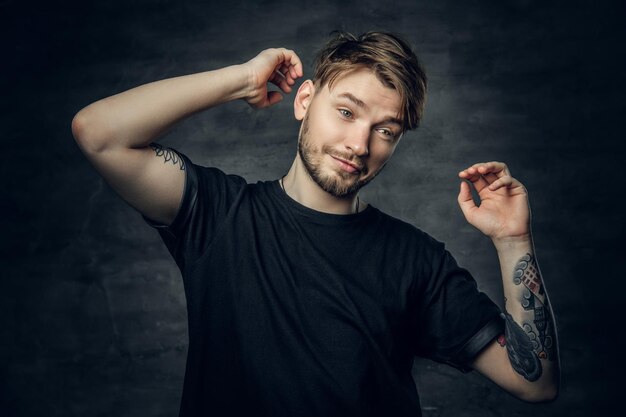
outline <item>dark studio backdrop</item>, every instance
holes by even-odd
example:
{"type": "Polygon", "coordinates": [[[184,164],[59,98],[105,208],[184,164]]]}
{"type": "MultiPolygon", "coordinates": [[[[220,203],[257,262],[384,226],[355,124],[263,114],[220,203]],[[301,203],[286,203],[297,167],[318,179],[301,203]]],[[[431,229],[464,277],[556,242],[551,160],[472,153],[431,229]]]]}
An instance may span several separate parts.
{"type": "MultiPolygon", "coordinates": [[[[185,302],[179,271],[156,233],[102,181],[78,149],[69,130],[72,118],[79,109],[98,99],[150,81],[242,63],[266,47],[284,46],[295,50],[305,62],[305,76],[310,78],[314,53],[334,28],[359,33],[373,29],[398,31],[413,44],[429,76],[429,95],[422,127],[404,137],[386,169],[361,195],[371,204],[417,226],[446,243],[460,264],[472,271],[481,288],[501,305],[501,285],[497,258],[490,241],[466,223],[456,203],[459,170],[481,160],[503,160],[530,191],[536,251],[556,314],[560,336],[563,384],[559,400],[548,405],[530,405],[516,400],[476,373],[466,374],[426,360],[416,360],[414,372],[425,416],[592,416],[616,403],[622,363],[624,277],[621,256],[624,145],[620,142],[624,117],[624,8],[617,2],[507,0],[479,1],[235,1],[225,5],[207,1],[163,0],[34,3],[2,0],[1,110],[2,130],[2,274],[0,285],[0,414],[4,416],[176,416],[182,387],[187,344],[185,302]]],[[[237,101],[197,115],[173,129],[160,142],[185,152],[194,162],[244,176],[250,182],[279,178],[288,169],[295,152],[298,124],[292,114],[292,94],[273,108],[258,112],[237,101]]]]}

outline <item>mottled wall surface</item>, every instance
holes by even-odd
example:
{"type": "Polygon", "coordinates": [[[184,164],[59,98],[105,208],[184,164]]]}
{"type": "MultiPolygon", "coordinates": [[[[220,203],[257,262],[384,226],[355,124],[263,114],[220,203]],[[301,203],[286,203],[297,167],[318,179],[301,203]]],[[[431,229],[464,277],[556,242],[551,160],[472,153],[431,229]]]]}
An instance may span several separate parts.
{"type": "MultiPolygon", "coordinates": [[[[624,229],[621,126],[624,112],[624,9],[615,2],[477,1],[234,1],[227,6],[200,1],[149,0],[34,4],[7,0],[0,3],[2,26],[2,178],[2,265],[0,294],[0,414],[7,416],[176,416],[181,393],[187,345],[185,301],[179,272],[155,231],[113,193],[84,158],[70,135],[70,122],[76,112],[93,101],[143,83],[243,62],[267,47],[284,46],[296,50],[306,63],[305,74],[310,76],[313,55],[331,30],[340,28],[355,32],[376,29],[396,30],[413,43],[428,73],[430,93],[422,128],[404,137],[388,167],[362,194],[365,200],[445,241],[457,260],[473,272],[481,288],[501,304],[501,286],[496,254],[489,240],[466,224],[456,204],[459,169],[481,160],[505,160],[530,192],[536,250],[558,320],[563,368],[563,391],[557,402],[531,406],[512,398],[484,378],[423,360],[416,360],[415,373],[425,416],[587,416],[610,406],[622,368],[618,354],[624,287],[620,254],[624,229]]],[[[215,166],[253,181],[277,178],[288,169],[295,152],[297,129],[290,97],[273,108],[258,112],[239,101],[197,115],[176,127],[159,141],[187,153],[195,163],[215,166]]]]}

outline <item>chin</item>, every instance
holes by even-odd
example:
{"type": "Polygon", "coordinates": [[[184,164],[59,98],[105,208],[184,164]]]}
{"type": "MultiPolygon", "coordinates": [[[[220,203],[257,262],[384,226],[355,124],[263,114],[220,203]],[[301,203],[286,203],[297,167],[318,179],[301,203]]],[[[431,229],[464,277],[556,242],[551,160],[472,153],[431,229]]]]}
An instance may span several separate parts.
{"type": "Polygon", "coordinates": [[[316,183],[325,191],[337,198],[344,198],[354,195],[373,178],[362,178],[360,173],[358,174],[352,174],[329,168],[326,172],[316,177],[311,176],[316,183]]]}

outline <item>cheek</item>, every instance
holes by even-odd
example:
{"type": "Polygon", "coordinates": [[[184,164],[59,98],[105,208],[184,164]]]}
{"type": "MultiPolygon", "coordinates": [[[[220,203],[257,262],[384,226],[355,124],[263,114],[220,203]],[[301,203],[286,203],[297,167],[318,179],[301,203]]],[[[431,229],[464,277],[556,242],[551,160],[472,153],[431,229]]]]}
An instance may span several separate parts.
{"type": "Polygon", "coordinates": [[[370,145],[370,160],[372,164],[381,165],[387,162],[392,156],[395,149],[395,146],[382,142],[377,142],[377,143],[370,145]]]}
{"type": "Polygon", "coordinates": [[[341,138],[349,133],[348,127],[349,127],[347,123],[343,123],[337,115],[333,113],[333,109],[330,110],[318,111],[311,115],[311,130],[315,132],[316,136],[318,136],[317,140],[328,142],[335,142],[341,140],[341,138]]]}

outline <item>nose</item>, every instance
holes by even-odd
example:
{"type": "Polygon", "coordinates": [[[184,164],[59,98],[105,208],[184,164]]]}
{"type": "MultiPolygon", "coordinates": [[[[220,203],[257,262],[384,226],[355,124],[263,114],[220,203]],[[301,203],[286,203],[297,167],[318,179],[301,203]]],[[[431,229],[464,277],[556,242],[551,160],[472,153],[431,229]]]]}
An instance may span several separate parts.
{"type": "Polygon", "coordinates": [[[355,126],[355,128],[349,132],[349,134],[345,142],[345,147],[350,150],[357,156],[367,156],[369,153],[369,149],[370,131],[369,127],[365,127],[355,126]]]}

